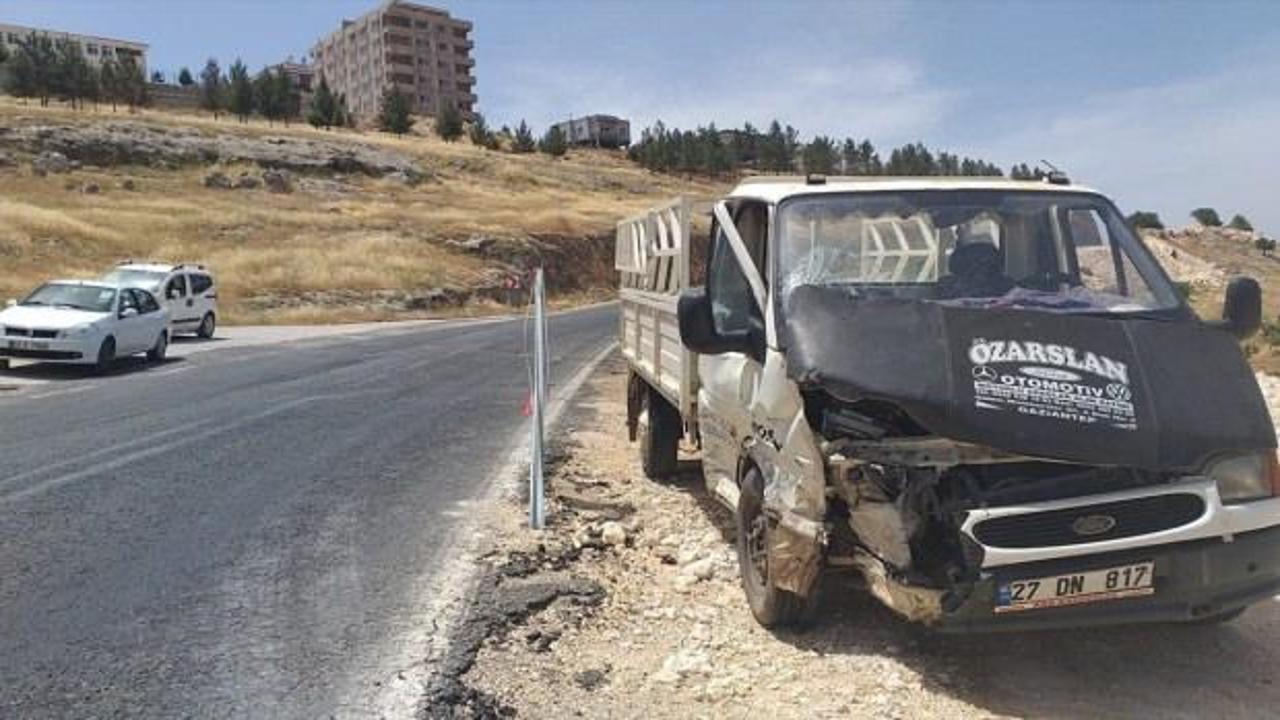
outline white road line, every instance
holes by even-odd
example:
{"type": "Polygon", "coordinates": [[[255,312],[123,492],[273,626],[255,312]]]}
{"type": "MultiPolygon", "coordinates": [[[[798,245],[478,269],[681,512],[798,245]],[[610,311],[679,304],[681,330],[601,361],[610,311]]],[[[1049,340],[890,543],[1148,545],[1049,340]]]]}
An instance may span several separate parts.
{"type": "Polygon", "coordinates": [[[142,438],[105,447],[76,457],[45,465],[5,478],[0,478],[0,490],[23,480],[91,461],[97,458],[119,453],[128,449],[147,444],[166,437],[194,430],[212,424],[212,420],[201,420],[147,435],[142,438]]]}
{"type": "MultiPolygon", "coordinates": [[[[49,479],[5,495],[0,495],[0,505],[16,501],[89,477],[101,474],[153,456],[169,452],[177,448],[274,416],[305,404],[326,400],[345,399],[357,393],[339,393],[302,398],[288,402],[266,411],[243,417],[234,422],[221,425],[165,443],[136,451],[85,469],[49,479]]],[[[17,476],[4,481],[8,484],[23,476],[17,476]]],[[[185,431],[191,428],[175,428],[173,432],[185,431]]],[[[146,438],[152,441],[158,434],[146,438]]],[[[37,471],[23,474],[29,476],[37,471]]]]}
{"type": "Polygon", "coordinates": [[[96,384],[87,384],[83,385],[79,385],[64,389],[24,396],[27,399],[36,400],[75,394],[85,392],[95,388],[96,384]]]}

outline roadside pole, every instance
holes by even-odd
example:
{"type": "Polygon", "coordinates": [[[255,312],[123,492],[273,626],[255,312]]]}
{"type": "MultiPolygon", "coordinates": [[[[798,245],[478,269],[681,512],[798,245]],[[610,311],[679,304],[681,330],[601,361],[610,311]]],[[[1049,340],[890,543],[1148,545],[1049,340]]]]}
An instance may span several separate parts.
{"type": "Polygon", "coordinates": [[[529,524],[532,529],[543,529],[545,521],[545,494],[543,469],[544,457],[544,408],[546,400],[547,370],[545,296],[543,269],[539,267],[535,272],[533,287],[534,321],[534,340],[531,443],[529,524]]]}

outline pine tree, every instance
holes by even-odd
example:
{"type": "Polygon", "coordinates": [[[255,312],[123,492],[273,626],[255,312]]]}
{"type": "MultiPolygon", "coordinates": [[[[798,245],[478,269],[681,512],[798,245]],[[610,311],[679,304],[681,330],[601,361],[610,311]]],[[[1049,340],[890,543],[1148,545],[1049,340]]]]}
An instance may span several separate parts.
{"type": "Polygon", "coordinates": [[[131,58],[127,57],[120,62],[120,72],[118,78],[118,84],[123,94],[122,99],[128,104],[131,109],[149,105],[149,96],[145,74],[141,66],[131,58]]]}
{"type": "Polygon", "coordinates": [[[71,105],[73,109],[82,105],[81,100],[91,94],[90,84],[93,80],[93,74],[79,44],[64,40],[57,48],[55,65],[52,70],[50,91],[71,105]]]}
{"type": "Polygon", "coordinates": [[[818,136],[805,146],[802,152],[802,158],[805,172],[826,175],[834,174],[838,160],[835,141],[826,136],[818,136]]]}
{"type": "Polygon", "coordinates": [[[51,95],[58,93],[60,85],[59,72],[59,53],[52,40],[46,35],[38,35],[33,32],[20,42],[17,55],[10,70],[14,94],[20,97],[38,98],[42,107],[48,105],[51,95]]]}
{"type": "Polygon", "coordinates": [[[762,169],[772,172],[784,172],[789,170],[787,154],[787,139],[779,122],[775,119],[770,125],[768,130],[761,142],[761,151],[760,156],[762,169]]]}
{"type": "Polygon", "coordinates": [[[117,105],[123,96],[120,78],[121,69],[115,59],[109,58],[102,62],[99,71],[99,82],[102,97],[111,103],[113,113],[117,110],[117,105]]]}
{"type": "Polygon", "coordinates": [[[349,109],[345,93],[338,94],[338,96],[333,118],[335,127],[350,128],[354,128],[356,124],[356,119],[349,109]]]}
{"type": "Polygon", "coordinates": [[[1228,225],[1229,228],[1248,232],[1252,232],[1254,229],[1252,225],[1247,218],[1240,214],[1235,214],[1228,225]]]}
{"type": "Polygon", "coordinates": [[[469,138],[474,145],[492,150],[498,149],[499,145],[498,139],[495,133],[489,128],[483,115],[476,113],[468,131],[469,138]]]}
{"type": "Polygon", "coordinates": [[[280,118],[287,128],[291,120],[299,117],[301,113],[301,97],[295,90],[292,78],[282,68],[278,68],[273,77],[274,89],[279,102],[280,118]]]}
{"type": "Polygon", "coordinates": [[[319,83],[311,99],[306,115],[306,121],[314,127],[328,129],[335,125],[339,125],[337,114],[337,102],[325,77],[321,75],[319,83]]]}
{"type": "MultiPolygon", "coordinates": [[[[409,98],[399,90],[397,86],[393,86],[384,93],[378,117],[378,126],[381,130],[399,135],[408,134],[415,121],[411,113],[409,98]]],[[[439,132],[439,120],[436,127],[439,132]]],[[[461,134],[460,127],[457,134],[461,134]]]]}
{"type": "Polygon", "coordinates": [[[552,125],[544,135],[537,148],[542,152],[553,157],[560,157],[566,154],[568,147],[567,141],[564,134],[557,125],[552,125]]]}
{"type": "Polygon", "coordinates": [[[451,102],[441,102],[435,117],[434,129],[437,135],[449,143],[461,138],[464,133],[463,118],[455,105],[451,102]]]}
{"type": "Polygon", "coordinates": [[[151,82],[154,84],[165,84],[165,78],[162,72],[156,69],[151,75],[151,82]]]}
{"type": "Polygon", "coordinates": [[[532,132],[523,119],[522,119],[515,132],[512,148],[513,152],[522,154],[533,152],[536,148],[536,144],[534,140],[532,132]]]}
{"type": "Polygon", "coordinates": [[[225,84],[217,59],[209,58],[201,74],[200,107],[212,112],[216,121],[219,116],[220,111],[226,107],[226,95],[225,84]]]}
{"type": "Polygon", "coordinates": [[[283,107],[282,99],[279,95],[275,75],[270,69],[264,69],[252,80],[254,99],[254,105],[260,114],[268,120],[269,126],[282,115],[283,107]]]}
{"type": "Polygon", "coordinates": [[[181,87],[189,87],[195,84],[195,81],[189,69],[185,66],[181,68],[178,77],[178,82],[181,87]]]}
{"type": "Polygon", "coordinates": [[[255,96],[253,83],[250,78],[247,68],[238,57],[229,70],[229,98],[228,107],[231,112],[237,116],[242,123],[247,123],[255,108],[255,96]]]}

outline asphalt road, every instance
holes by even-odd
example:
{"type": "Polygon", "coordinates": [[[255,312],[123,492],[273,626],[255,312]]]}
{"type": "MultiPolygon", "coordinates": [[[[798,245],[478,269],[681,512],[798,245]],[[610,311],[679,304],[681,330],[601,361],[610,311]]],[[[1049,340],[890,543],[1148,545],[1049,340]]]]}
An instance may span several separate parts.
{"type": "MultiPolygon", "coordinates": [[[[359,716],[387,710],[382,695],[404,680],[404,663],[418,659],[424,619],[466,520],[468,505],[491,489],[520,432],[526,383],[521,320],[447,323],[263,344],[178,342],[163,367],[133,361],[105,379],[47,365],[0,372],[0,383],[20,386],[0,393],[0,717],[284,717],[359,716]]],[[[551,318],[552,389],[608,346],[614,336],[616,308],[607,305],[551,318]]]]}

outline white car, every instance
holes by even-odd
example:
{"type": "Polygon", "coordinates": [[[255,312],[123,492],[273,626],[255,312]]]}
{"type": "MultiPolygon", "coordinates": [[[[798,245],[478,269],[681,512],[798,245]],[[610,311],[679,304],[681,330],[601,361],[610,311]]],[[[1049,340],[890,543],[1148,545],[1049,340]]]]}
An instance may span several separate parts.
{"type": "Polygon", "coordinates": [[[116,359],[144,352],[154,362],[164,361],[170,337],[170,316],[150,292],[142,289],[121,287],[102,282],[54,281],[42,285],[21,302],[12,302],[0,315],[0,364],[7,365],[10,359],[90,365],[100,372],[107,370],[116,359]]]}
{"type": "Polygon", "coordinates": [[[104,276],[103,281],[114,285],[142,288],[154,294],[170,311],[173,334],[193,334],[206,339],[214,337],[217,321],[217,292],[214,277],[203,265],[193,264],[147,263],[126,261],[104,276]]]}

